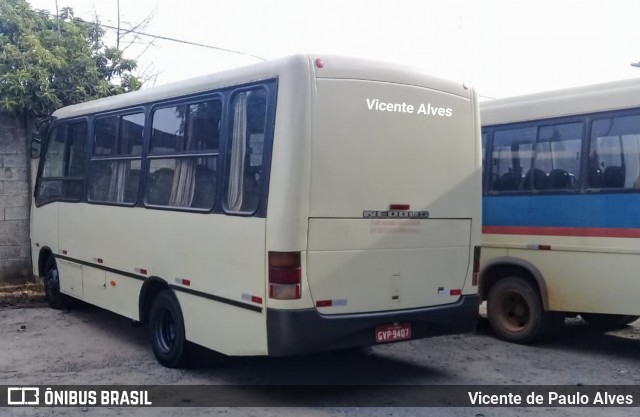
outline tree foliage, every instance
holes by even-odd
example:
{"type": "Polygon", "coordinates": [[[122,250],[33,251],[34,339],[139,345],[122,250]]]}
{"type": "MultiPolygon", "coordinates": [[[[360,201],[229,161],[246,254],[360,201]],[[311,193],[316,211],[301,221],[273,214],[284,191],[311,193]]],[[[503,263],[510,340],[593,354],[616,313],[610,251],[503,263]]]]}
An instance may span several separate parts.
{"type": "Polygon", "coordinates": [[[41,11],[33,10],[25,0],[0,0],[0,110],[29,117],[42,117],[50,115],[55,109],[68,105],[139,89],[142,83],[132,74],[137,65],[136,61],[124,57],[122,51],[106,45],[103,40],[105,33],[99,22],[88,22],[75,17],[71,8],[63,8],[57,17],[41,11]]]}

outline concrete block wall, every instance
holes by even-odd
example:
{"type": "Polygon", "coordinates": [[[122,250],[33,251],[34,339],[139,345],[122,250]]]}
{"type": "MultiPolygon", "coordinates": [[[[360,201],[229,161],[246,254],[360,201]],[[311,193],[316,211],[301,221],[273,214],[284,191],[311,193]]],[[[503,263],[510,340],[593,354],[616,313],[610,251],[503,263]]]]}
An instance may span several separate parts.
{"type": "Polygon", "coordinates": [[[0,113],[0,286],[22,283],[32,279],[29,231],[30,197],[30,158],[28,151],[30,144],[27,140],[27,129],[23,120],[7,114],[0,113]]]}

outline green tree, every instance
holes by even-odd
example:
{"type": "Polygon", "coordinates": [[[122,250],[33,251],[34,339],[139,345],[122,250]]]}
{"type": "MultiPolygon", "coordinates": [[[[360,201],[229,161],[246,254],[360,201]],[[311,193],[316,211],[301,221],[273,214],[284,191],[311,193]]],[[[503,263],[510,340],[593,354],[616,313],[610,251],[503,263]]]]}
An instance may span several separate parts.
{"type": "Polygon", "coordinates": [[[139,89],[142,83],[133,73],[137,65],[136,61],[124,57],[122,52],[116,48],[106,46],[103,40],[105,33],[98,21],[88,22],[75,17],[71,8],[63,8],[57,16],[52,16],[42,11],[33,10],[25,0],[0,0],[0,110],[27,118],[42,118],[50,115],[55,109],[68,105],[139,89]]]}

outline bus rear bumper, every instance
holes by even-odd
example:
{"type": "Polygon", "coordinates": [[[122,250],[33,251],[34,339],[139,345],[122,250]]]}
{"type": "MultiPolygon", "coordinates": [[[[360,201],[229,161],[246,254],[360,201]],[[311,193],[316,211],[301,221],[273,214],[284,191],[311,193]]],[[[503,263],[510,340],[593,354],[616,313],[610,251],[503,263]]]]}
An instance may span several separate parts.
{"type": "Polygon", "coordinates": [[[278,357],[343,349],[376,344],[375,330],[376,326],[394,323],[411,323],[411,340],[442,335],[473,332],[477,326],[479,304],[480,300],[478,295],[461,296],[458,302],[441,306],[397,311],[333,315],[321,315],[316,309],[290,310],[267,309],[268,355],[278,357]]]}

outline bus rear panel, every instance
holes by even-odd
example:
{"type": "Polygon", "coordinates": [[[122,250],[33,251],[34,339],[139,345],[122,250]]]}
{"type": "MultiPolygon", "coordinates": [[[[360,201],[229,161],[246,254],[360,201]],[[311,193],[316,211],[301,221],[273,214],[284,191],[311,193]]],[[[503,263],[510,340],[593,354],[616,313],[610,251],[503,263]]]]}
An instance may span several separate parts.
{"type": "Polygon", "coordinates": [[[267,311],[269,354],[277,356],[391,342],[453,333],[470,332],[475,328],[478,311],[477,291],[472,282],[473,247],[479,240],[479,197],[480,183],[473,96],[460,85],[461,95],[420,85],[346,77],[339,69],[327,75],[316,68],[315,93],[312,97],[312,114],[307,245],[303,252],[305,286],[313,306],[303,309],[272,308],[267,311]]]}

